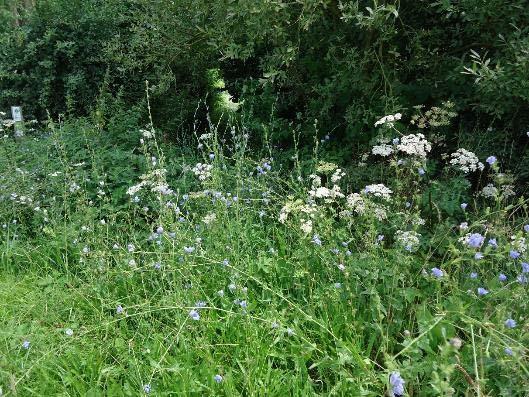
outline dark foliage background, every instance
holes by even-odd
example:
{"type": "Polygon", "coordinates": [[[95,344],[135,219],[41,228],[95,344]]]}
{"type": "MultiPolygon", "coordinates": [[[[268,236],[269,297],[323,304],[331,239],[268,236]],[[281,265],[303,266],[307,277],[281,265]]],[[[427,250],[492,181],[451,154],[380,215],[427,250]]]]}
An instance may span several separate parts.
{"type": "Polygon", "coordinates": [[[171,1],[127,0],[68,0],[4,1],[0,3],[0,109],[6,109],[14,103],[23,105],[27,117],[44,118],[48,115],[90,116],[103,126],[116,103],[128,110],[135,108],[144,113],[145,79],[150,81],[155,122],[165,131],[167,139],[186,145],[195,118],[205,118],[205,110],[196,112],[198,102],[204,99],[214,113],[215,95],[225,89],[240,103],[238,116],[258,139],[266,133],[287,149],[292,145],[292,130],[301,132],[301,144],[312,143],[316,124],[319,138],[329,134],[333,155],[345,162],[357,157],[376,133],[372,123],[382,115],[399,111],[410,117],[415,105],[436,106],[447,100],[454,102],[459,116],[443,134],[449,149],[461,144],[482,156],[494,153],[518,177],[521,186],[529,180],[529,156],[527,148],[529,124],[529,12],[525,1],[476,0],[402,1],[268,0],[171,1]],[[225,84],[217,87],[207,75],[217,69],[225,84]]]}

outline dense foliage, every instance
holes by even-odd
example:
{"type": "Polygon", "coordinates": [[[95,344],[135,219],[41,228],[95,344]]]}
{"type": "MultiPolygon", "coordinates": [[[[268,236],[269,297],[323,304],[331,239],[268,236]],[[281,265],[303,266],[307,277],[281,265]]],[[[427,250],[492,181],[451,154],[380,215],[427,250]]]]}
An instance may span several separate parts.
{"type": "Polygon", "coordinates": [[[431,107],[449,99],[454,102],[461,117],[445,132],[447,144],[453,148],[461,141],[483,155],[492,148],[504,158],[505,164],[527,182],[529,175],[529,159],[524,141],[529,119],[529,12],[523,0],[509,1],[373,1],[299,0],[293,2],[273,1],[161,1],[41,0],[28,12],[20,13],[20,26],[7,30],[0,38],[0,108],[23,102],[29,117],[44,118],[48,110],[55,118],[59,113],[88,114],[103,91],[123,100],[128,107],[141,103],[145,79],[153,86],[153,116],[173,141],[193,123],[197,104],[214,90],[207,77],[208,71],[216,68],[225,79],[227,91],[243,104],[238,111],[257,132],[273,134],[280,143],[291,147],[290,132],[293,128],[302,131],[302,142],[310,141],[315,118],[322,136],[329,134],[337,143],[336,154],[346,161],[350,159],[351,150],[360,148],[373,137],[372,121],[379,116],[424,104],[431,107]]]}

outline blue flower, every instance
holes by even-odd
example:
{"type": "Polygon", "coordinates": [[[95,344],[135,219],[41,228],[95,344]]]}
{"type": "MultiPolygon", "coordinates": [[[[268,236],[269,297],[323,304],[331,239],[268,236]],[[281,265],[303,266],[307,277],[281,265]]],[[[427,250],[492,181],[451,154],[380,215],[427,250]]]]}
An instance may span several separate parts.
{"type": "Polygon", "coordinates": [[[443,277],[444,273],[442,270],[436,267],[435,267],[431,269],[431,273],[433,277],[439,278],[443,277]]]}
{"type": "Polygon", "coordinates": [[[497,248],[498,247],[497,240],[494,238],[492,238],[488,240],[488,245],[494,248],[497,248]]]}
{"type": "Polygon", "coordinates": [[[466,203],[461,203],[460,205],[461,209],[465,210],[467,208],[468,204],[466,203]]]}
{"type": "Polygon", "coordinates": [[[521,284],[527,284],[529,280],[528,279],[526,275],[524,274],[522,274],[517,277],[517,281],[521,284]]]}
{"type": "Polygon", "coordinates": [[[480,287],[477,290],[478,295],[483,296],[489,293],[489,291],[484,288],[480,287]]]}
{"type": "Polygon", "coordinates": [[[476,260],[480,260],[483,259],[484,256],[483,253],[479,252],[476,252],[474,256],[474,257],[476,260]]]}
{"type": "Polygon", "coordinates": [[[529,233],[529,224],[525,224],[523,228],[525,232],[529,233]]]}
{"type": "Polygon", "coordinates": [[[118,314],[122,314],[124,311],[123,307],[121,306],[123,305],[118,305],[116,308],[116,313],[118,314]]]}
{"type": "Polygon", "coordinates": [[[466,240],[468,246],[474,248],[478,248],[483,244],[484,240],[484,236],[483,236],[479,233],[474,233],[469,236],[468,235],[467,242],[466,240]]]}
{"type": "Polygon", "coordinates": [[[151,391],[151,385],[149,384],[145,384],[143,387],[144,392],[147,394],[149,394],[151,391]]]}
{"type": "Polygon", "coordinates": [[[522,268],[522,272],[525,273],[529,273],[529,263],[523,262],[521,264],[522,268]]]}
{"type": "Polygon", "coordinates": [[[494,156],[489,156],[486,160],[487,163],[492,166],[495,162],[496,164],[497,158],[494,156]]]}
{"type": "Polygon", "coordinates": [[[509,254],[509,255],[512,259],[516,259],[519,258],[520,254],[519,252],[515,250],[511,250],[509,254]]]}
{"type": "Polygon", "coordinates": [[[505,275],[506,274],[500,273],[498,277],[501,282],[503,282],[507,280],[507,276],[505,275]]]}
{"type": "Polygon", "coordinates": [[[391,393],[392,393],[392,397],[399,396],[403,396],[404,394],[404,388],[405,382],[403,378],[401,377],[400,373],[395,371],[390,374],[390,379],[389,377],[390,384],[392,388],[391,393]]]}
{"type": "Polygon", "coordinates": [[[218,374],[214,376],[214,381],[217,383],[221,383],[223,379],[223,377],[219,374],[218,374]]]}
{"type": "Polygon", "coordinates": [[[426,171],[422,168],[419,168],[418,170],[418,174],[422,176],[424,175],[426,171]]]}
{"type": "Polygon", "coordinates": [[[22,347],[27,350],[29,349],[30,345],[30,341],[26,340],[22,343],[22,347]]]}
{"type": "Polygon", "coordinates": [[[195,251],[195,247],[189,246],[191,247],[184,246],[184,252],[188,254],[193,253],[195,251]]]}
{"type": "Polygon", "coordinates": [[[504,324],[505,326],[506,327],[511,329],[517,326],[515,319],[510,318],[506,320],[504,324]]]}
{"type": "Polygon", "coordinates": [[[504,350],[504,352],[506,355],[513,356],[514,353],[513,352],[510,348],[506,347],[504,350]]]}
{"type": "Polygon", "coordinates": [[[319,235],[315,234],[312,239],[312,242],[317,245],[321,246],[322,245],[322,241],[320,240],[319,235]]]}
{"type": "Polygon", "coordinates": [[[473,272],[470,274],[470,278],[472,279],[476,279],[478,276],[479,275],[475,272],[473,272]]]}
{"type": "Polygon", "coordinates": [[[197,310],[194,309],[189,312],[189,317],[194,320],[197,321],[200,319],[200,316],[197,310]]]}

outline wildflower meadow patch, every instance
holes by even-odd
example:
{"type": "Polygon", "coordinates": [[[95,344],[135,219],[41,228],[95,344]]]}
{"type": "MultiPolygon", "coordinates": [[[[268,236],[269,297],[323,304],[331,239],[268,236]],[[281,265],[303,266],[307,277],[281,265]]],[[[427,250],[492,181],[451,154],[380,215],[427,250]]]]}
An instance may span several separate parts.
{"type": "Polygon", "coordinates": [[[4,121],[0,181],[1,256],[0,287],[1,355],[0,386],[4,395],[275,395],[427,396],[442,395],[524,395],[529,388],[527,355],[528,333],[528,223],[526,198],[516,195],[500,159],[492,155],[482,163],[474,153],[462,148],[446,155],[432,178],[435,129],[417,129],[417,119],[396,113],[373,122],[379,131],[371,151],[354,166],[342,166],[325,159],[331,154],[322,143],[304,165],[270,149],[265,156],[250,151],[248,130],[235,126],[225,134],[211,123],[206,131],[195,135],[196,152],[182,155],[162,142],[153,122],[138,131],[135,149],[113,147],[114,162],[107,159],[108,153],[95,147],[103,132],[88,123],[41,123],[34,132],[14,141],[11,121],[4,121]],[[353,167],[376,167],[382,163],[382,172],[373,173],[367,183],[359,185],[351,175],[353,167]],[[82,141],[72,140],[72,132],[85,134],[82,141]],[[478,174],[481,185],[472,187],[478,174]]]}

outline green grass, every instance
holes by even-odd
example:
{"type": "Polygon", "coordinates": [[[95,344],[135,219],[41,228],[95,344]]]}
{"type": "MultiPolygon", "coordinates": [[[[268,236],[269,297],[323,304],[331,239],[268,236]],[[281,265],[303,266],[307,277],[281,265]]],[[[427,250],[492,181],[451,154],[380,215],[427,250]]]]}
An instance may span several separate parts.
{"type": "MultiPolygon", "coordinates": [[[[134,158],[134,162],[108,160],[110,154],[91,149],[99,134],[84,125],[57,130],[49,137],[1,143],[6,154],[0,161],[0,183],[4,192],[0,201],[1,236],[0,277],[0,385],[5,395],[30,396],[133,396],[146,394],[145,385],[151,395],[278,396],[336,395],[341,396],[382,396],[392,390],[389,374],[400,372],[408,396],[492,395],[523,396],[528,387],[527,283],[515,281],[521,274],[520,262],[508,258],[515,244],[509,236],[524,237],[523,218],[508,216],[525,211],[524,200],[511,204],[498,201],[488,210],[476,195],[474,212],[459,210],[456,194],[472,194],[451,189],[450,202],[437,202],[433,213],[428,181],[417,177],[412,170],[398,170],[391,201],[362,195],[367,213],[352,215],[344,197],[326,201],[316,198],[317,207],[305,208],[312,183],[292,176],[318,171],[323,184],[329,183],[328,164],[308,170],[280,171],[276,162],[265,176],[254,172],[260,162],[242,152],[230,157],[214,145],[215,160],[208,160],[208,147],[203,160],[213,164],[211,178],[201,183],[188,171],[197,159],[164,155],[165,148],[145,143],[142,155],[116,146],[115,159],[134,158]],[[483,246],[484,260],[474,260],[475,251],[457,240],[467,234],[454,226],[466,219],[470,230],[497,237],[498,249],[483,246]],[[167,166],[167,174],[152,176],[152,185],[141,190],[139,203],[124,194],[123,184],[135,185],[143,174],[167,166]],[[409,253],[398,240],[397,230],[419,231],[422,237],[409,253]],[[149,188],[167,182],[174,194],[154,194],[149,188]],[[310,211],[313,230],[307,234],[300,229],[310,211]],[[285,222],[277,221],[287,202],[290,211],[285,222]],[[85,136],[82,142],[68,140],[72,131],[85,136]],[[507,318],[516,319],[517,326],[511,330],[503,325],[507,318]],[[432,277],[433,266],[444,269],[442,278],[432,277]],[[375,210],[385,209],[387,217],[380,220],[375,210]],[[130,181],[120,181],[116,175],[133,175],[130,181]],[[477,287],[486,288],[490,293],[479,296],[477,287]],[[505,283],[498,279],[499,271],[508,275],[505,283]],[[455,206],[442,214],[438,207],[455,206]],[[479,275],[475,280],[468,276],[473,270],[479,275]]],[[[469,187],[457,178],[436,181],[435,198],[443,186],[469,187]]],[[[360,191],[346,177],[343,192],[360,191]]]]}

